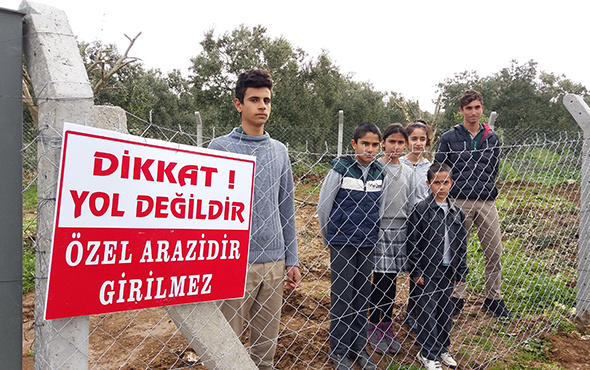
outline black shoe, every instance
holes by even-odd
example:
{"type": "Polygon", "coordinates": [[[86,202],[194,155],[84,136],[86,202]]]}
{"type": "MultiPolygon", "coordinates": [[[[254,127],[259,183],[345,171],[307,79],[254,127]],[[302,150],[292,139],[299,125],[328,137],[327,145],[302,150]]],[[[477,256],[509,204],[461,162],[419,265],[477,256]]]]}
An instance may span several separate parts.
{"type": "Polygon", "coordinates": [[[343,355],[337,354],[332,354],[331,353],[330,358],[333,363],[334,367],[335,370],[353,370],[354,368],[352,363],[348,358],[348,357],[343,355]]]}
{"type": "Polygon", "coordinates": [[[508,319],[512,317],[512,313],[507,309],[503,300],[501,299],[497,300],[487,299],[487,297],[484,301],[483,306],[487,311],[498,317],[508,319]]]}
{"type": "Polygon", "coordinates": [[[403,320],[403,324],[407,326],[410,331],[416,331],[416,321],[414,317],[409,313],[406,313],[406,314],[403,320]]]}
{"type": "Polygon", "coordinates": [[[452,313],[452,317],[454,317],[460,314],[464,307],[464,299],[461,298],[451,297],[450,302],[453,308],[452,313]]]}
{"type": "Polygon", "coordinates": [[[375,364],[366,350],[367,349],[364,349],[359,352],[358,353],[354,352],[351,353],[349,357],[360,366],[361,369],[370,370],[377,370],[377,365],[375,364]]]}

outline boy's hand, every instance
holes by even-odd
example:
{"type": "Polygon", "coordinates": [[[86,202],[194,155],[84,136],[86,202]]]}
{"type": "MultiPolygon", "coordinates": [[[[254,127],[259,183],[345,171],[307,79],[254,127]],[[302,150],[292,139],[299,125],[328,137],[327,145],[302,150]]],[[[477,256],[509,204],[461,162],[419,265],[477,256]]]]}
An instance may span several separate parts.
{"type": "Polygon", "coordinates": [[[298,287],[301,280],[301,276],[299,267],[295,266],[287,266],[286,269],[286,274],[287,276],[285,285],[284,289],[290,290],[294,289],[298,287]]]}
{"type": "Polygon", "coordinates": [[[413,277],[412,279],[416,284],[420,285],[424,285],[424,278],[422,277],[413,277]]]}

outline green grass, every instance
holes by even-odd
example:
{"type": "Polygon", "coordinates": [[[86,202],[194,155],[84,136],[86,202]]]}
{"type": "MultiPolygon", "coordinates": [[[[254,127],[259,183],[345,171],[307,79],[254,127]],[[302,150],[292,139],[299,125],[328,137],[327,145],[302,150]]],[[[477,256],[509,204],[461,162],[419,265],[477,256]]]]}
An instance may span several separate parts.
{"type": "Polygon", "coordinates": [[[25,189],[24,189],[22,193],[23,199],[23,212],[26,213],[36,210],[37,202],[37,188],[36,184],[32,184],[25,189]]]}
{"type": "MultiPolygon", "coordinates": [[[[502,260],[503,266],[503,297],[516,312],[531,314],[541,314],[545,310],[557,307],[574,307],[576,303],[576,292],[569,280],[575,279],[575,270],[568,272],[567,277],[562,273],[554,273],[549,269],[551,265],[546,258],[538,258],[539,254],[528,255],[521,239],[510,239],[504,242],[504,251],[502,260]]],[[[468,289],[475,292],[481,293],[485,290],[484,258],[480,243],[473,234],[468,249],[468,264],[469,268],[468,281],[468,289]]]]}
{"type": "Polygon", "coordinates": [[[522,345],[523,354],[522,355],[525,360],[529,360],[545,361],[549,359],[549,352],[551,348],[551,343],[543,341],[539,339],[530,339],[522,345]]]}
{"type": "Polygon", "coordinates": [[[565,148],[556,147],[551,150],[543,147],[531,147],[523,153],[511,153],[501,159],[498,181],[502,182],[525,181],[532,182],[546,186],[552,186],[572,179],[579,182],[581,178],[581,163],[579,154],[565,148]]]}
{"type": "Polygon", "coordinates": [[[23,254],[23,282],[22,280],[23,294],[31,292],[35,290],[35,254],[33,253],[31,254],[23,254]]]}
{"type": "MultiPolygon", "coordinates": [[[[503,281],[502,292],[505,299],[513,311],[525,315],[542,315],[547,312],[557,312],[561,318],[568,318],[569,310],[576,305],[576,292],[575,288],[578,234],[577,217],[580,207],[566,196],[555,191],[552,187],[529,183],[525,185],[505,188],[497,201],[503,233],[502,277],[503,281]],[[563,219],[563,225],[555,226],[555,219],[563,219]]],[[[485,288],[484,259],[481,245],[473,229],[468,247],[468,290],[482,294],[485,288]]]]}
{"type": "Polygon", "coordinates": [[[387,365],[387,370],[417,370],[421,369],[421,366],[417,365],[411,365],[395,363],[391,363],[387,365]]]}
{"type": "Polygon", "coordinates": [[[23,294],[24,294],[34,291],[35,287],[35,249],[34,238],[36,238],[37,226],[37,214],[36,210],[37,206],[37,188],[36,184],[31,184],[29,187],[23,190],[22,200],[23,206],[23,243],[22,247],[23,251],[23,279],[22,283],[23,287],[23,294]]]}

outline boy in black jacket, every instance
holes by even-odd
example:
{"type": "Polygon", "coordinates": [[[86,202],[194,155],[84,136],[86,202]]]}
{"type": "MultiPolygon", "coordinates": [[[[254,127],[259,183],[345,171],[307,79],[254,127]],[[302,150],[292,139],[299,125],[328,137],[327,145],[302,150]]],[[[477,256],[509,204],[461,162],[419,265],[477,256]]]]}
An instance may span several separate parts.
{"type": "Polygon", "coordinates": [[[417,341],[422,348],[416,357],[428,369],[441,369],[441,363],[453,368],[458,365],[449,352],[453,305],[450,302],[454,284],[461,285],[465,283],[467,271],[466,255],[467,237],[464,225],[465,217],[461,210],[447,199],[453,181],[450,166],[435,162],[427,171],[427,182],[432,194],[417,204],[408,219],[408,236],[407,247],[410,276],[416,287],[411,290],[412,299],[416,299],[417,341]]]}

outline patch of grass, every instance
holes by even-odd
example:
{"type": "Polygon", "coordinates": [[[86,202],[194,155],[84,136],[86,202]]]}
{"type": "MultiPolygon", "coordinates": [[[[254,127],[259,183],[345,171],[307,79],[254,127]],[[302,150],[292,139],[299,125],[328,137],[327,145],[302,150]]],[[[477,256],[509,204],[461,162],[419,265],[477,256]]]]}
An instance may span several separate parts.
{"type": "Polygon", "coordinates": [[[312,239],[316,236],[312,231],[308,230],[303,230],[299,232],[299,236],[303,239],[303,244],[305,245],[309,244],[312,239]]]}
{"type": "Polygon", "coordinates": [[[545,361],[549,359],[549,352],[552,346],[551,342],[546,342],[539,339],[534,338],[524,342],[522,346],[523,353],[522,355],[525,360],[530,360],[545,361]]]}
{"type": "Polygon", "coordinates": [[[521,359],[506,359],[500,364],[495,364],[489,367],[489,370],[560,370],[564,368],[556,364],[532,363],[521,359]]]}
{"type": "Polygon", "coordinates": [[[469,239],[467,255],[467,264],[469,268],[467,279],[467,288],[476,292],[483,292],[485,288],[484,268],[485,266],[482,248],[480,243],[475,233],[472,233],[469,239]]]}
{"type": "Polygon", "coordinates": [[[544,147],[532,147],[523,152],[507,153],[501,160],[499,176],[498,177],[501,182],[522,180],[532,182],[546,186],[552,186],[571,179],[578,181],[581,179],[580,164],[580,158],[579,154],[566,148],[560,147],[555,147],[551,149],[544,147]]]}
{"type": "Polygon", "coordinates": [[[554,308],[556,304],[566,308],[575,306],[576,298],[576,293],[574,288],[568,286],[561,275],[550,276],[546,273],[538,271],[543,268],[536,262],[526,260],[519,263],[516,260],[503,269],[504,280],[509,284],[505,284],[504,296],[508,298],[519,311],[529,313],[541,313],[545,310],[554,308]]]}
{"type": "Polygon", "coordinates": [[[563,369],[558,363],[544,363],[549,359],[549,355],[552,346],[550,342],[546,342],[539,339],[530,339],[519,346],[517,352],[505,358],[489,367],[490,370],[504,370],[508,369],[513,370],[528,370],[532,369],[541,370],[558,370],[563,369]]]}
{"type": "Polygon", "coordinates": [[[498,179],[502,182],[512,182],[518,179],[519,175],[518,172],[512,165],[509,161],[505,160],[501,160],[500,165],[498,179]]]}
{"type": "Polygon", "coordinates": [[[560,320],[559,326],[562,331],[567,333],[571,333],[577,331],[576,324],[572,321],[566,318],[561,321],[560,320]]]}
{"type": "Polygon", "coordinates": [[[23,275],[22,280],[23,294],[31,292],[35,290],[35,241],[37,230],[37,185],[33,183],[23,190],[22,194],[23,216],[22,224],[23,230],[23,242],[22,246],[23,252],[22,260],[23,264],[22,270],[23,275]]]}
{"type": "Polygon", "coordinates": [[[292,160],[292,170],[295,178],[305,180],[316,183],[318,179],[324,179],[331,167],[331,163],[323,163],[319,162],[313,163],[307,158],[299,159],[292,160]]]}
{"type": "Polygon", "coordinates": [[[23,213],[27,213],[31,211],[36,211],[37,201],[37,185],[33,183],[23,190],[22,194],[23,198],[23,213]]]}
{"type": "Polygon", "coordinates": [[[490,339],[489,333],[483,333],[479,332],[474,335],[466,336],[465,341],[463,341],[471,346],[475,346],[481,351],[490,352],[494,347],[494,343],[490,339]]]}
{"type": "Polygon", "coordinates": [[[421,369],[421,366],[412,364],[412,365],[401,364],[397,363],[391,363],[387,365],[387,370],[417,370],[421,369]]]}
{"type": "Polygon", "coordinates": [[[29,254],[23,254],[23,279],[22,283],[23,289],[23,294],[31,292],[35,290],[35,256],[34,252],[29,254]]]}

